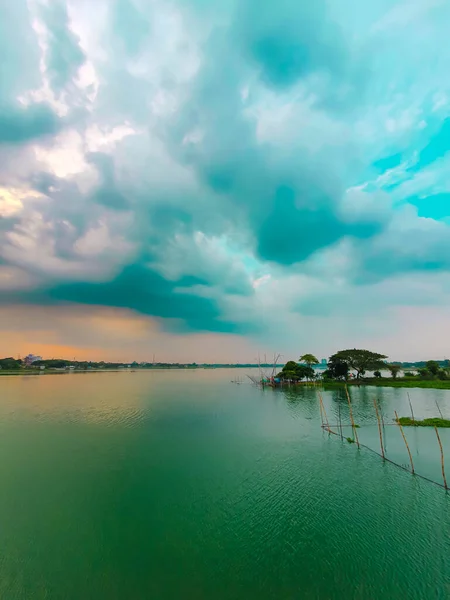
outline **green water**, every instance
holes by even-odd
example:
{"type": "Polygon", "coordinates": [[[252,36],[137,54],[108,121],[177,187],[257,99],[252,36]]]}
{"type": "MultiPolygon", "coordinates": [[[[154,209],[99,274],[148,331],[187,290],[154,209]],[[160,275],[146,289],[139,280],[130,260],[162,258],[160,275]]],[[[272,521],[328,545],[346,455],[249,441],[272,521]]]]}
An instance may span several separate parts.
{"type": "MultiPolygon", "coordinates": [[[[221,370],[186,372],[148,372],[0,378],[0,599],[120,600],[161,599],[335,599],[450,598],[450,497],[445,491],[389,464],[367,450],[359,450],[321,431],[318,401],[313,390],[262,391],[249,385],[231,385],[236,374],[221,370]]],[[[410,414],[405,389],[351,389],[361,441],[376,449],[380,443],[374,421],[373,394],[379,398],[386,420],[387,455],[407,465],[408,459],[398,428],[389,426],[395,408],[401,416],[410,414]]],[[[440,482],[439,450],[433,430],[406,430],[418,471],[440,482]]],[[[436,416],[435,398],[445,416],[450,417],[450,391],[409,389],[417,417],[436,416]]],[[[323,393],[330,420],[337,422],[339,404],[343,419],[348,420],[348,410],[341,389],[323,393]]],[[[450,481],[450,430],[440,431],[447,454],[450,481]]]]}

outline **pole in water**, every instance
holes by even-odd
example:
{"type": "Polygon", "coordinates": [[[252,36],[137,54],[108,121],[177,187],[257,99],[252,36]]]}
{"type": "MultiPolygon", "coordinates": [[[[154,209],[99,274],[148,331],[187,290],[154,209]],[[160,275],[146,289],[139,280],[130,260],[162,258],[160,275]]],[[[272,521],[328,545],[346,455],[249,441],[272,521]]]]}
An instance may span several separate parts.
{"type": "Polygon", "coordinates": [[[441,441],[437,427],[436,426],[434,427],[438,442],[440,447],[441,459],[442,477],[443,475],[444,486],[446,490],[448,489],[445,472],[444,460],[444,456],[443,449],[441,441]]]}
{"type": "Polygon", "coordinates": [[[386,434],[384,418],[381,406],[378,399],[377,398],[377,403],[380,415],[383,428],[383,436],[384,434],[383,440],[384,446],[384,450],[386,453],[386,434]]]}
{"type": "Polygon", "coordinates": [[[376,400],[374,396],[373,400],[375,408],[377,418],[380,441],[380,444],[381,448],[382,458],[385,459],[384,447],[383,442],[382,430],[381,426],[380,417],[376,400]]]}
{"type": "Polygon", "coordinates": [[[415,474],[414,466],[412,457],[408,443],[398,416],[397,411],[394,411],[398,425],[399,425],[401,433],[407,449],[411,465],[411,468],[412,474],[415,474]]]}
{"type": "Polygon", "coordinates": [[[317,391],[319,398],[320,403],[323,411],[324,416],[327,429],[330,434],[331,432],[331,431],[327,415],[326,410],[324,405],[322,396],[321,396],[320,392],[317,391]]]}
{"type": "Polygon", "coordinates": [[[408,399],[410,407],[412,418],[413,424],[415,421],[412,405],[410,397],[409,392],[407,392],[408,399]]]}
{"type": "Polygon", "coordinates": [[[441,419],[443,419],[443,416],[440,408],[438,403],[436,399],[435,398],[435,402],[440,415],[441,419]]]}
{"type": "Polygon", "coordinates": [[[360,449],[360,446],[358,437],[353,417],[353,414],[352,409],[350,396],[348,390],[347,385],[345,385],[345,389],[349,406],[350,417],[353,430],[356,442],[357,442],[358,449],[360,449]]]}

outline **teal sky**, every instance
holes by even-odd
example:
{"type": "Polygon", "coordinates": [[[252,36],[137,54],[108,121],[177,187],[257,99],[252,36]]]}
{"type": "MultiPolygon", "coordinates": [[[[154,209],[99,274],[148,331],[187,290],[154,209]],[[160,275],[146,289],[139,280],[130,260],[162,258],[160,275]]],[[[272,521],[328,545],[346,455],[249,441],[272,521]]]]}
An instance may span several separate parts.
{"type": "Polygon", "coordinates": [[[357,3],[350,0],[277,0],[183,0],[0,0],[0,263],[0,323],[4,333],[0,353],[24,352],[47,345],[53,352],[111,353],[145,359],[158,346],[166,360],[253,360],[256,353],[282,352],[287,358],[308,350],[325,357],[339,348],[364,346],[401,360],[446,356],[446,334],[450,328],[450,80],[448,76],[450,9],[448,0],[372,0],[357,3]],[[101,313],[118,333],[113,342],[98,320],[101,313]],[[47,325],[36,329],[35,314],[47,325]]]}

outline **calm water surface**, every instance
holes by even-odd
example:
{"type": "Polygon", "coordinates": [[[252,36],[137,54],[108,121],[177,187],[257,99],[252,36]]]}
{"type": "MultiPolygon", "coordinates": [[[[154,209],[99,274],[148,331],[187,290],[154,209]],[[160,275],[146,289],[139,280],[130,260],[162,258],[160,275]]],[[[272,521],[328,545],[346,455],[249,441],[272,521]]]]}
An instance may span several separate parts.
{"type": "MultiPolygon", "coordinates": [[[[0,599],[138,600],[143,599],[341,599],[450,598],[450,496],[437,487],[383,462],[374,454],[321,431],[319,406],[313,390],[262,391],[249,385],[233,385],[229,381],[245,374],[221,370],[186,372],[145,372],[0,378],[0,599]]],[[[376,394],[385,415],[387,453],[403,465],[409,462],[398,428],[390,426],[395,408],[403,416],[410,414],[406,390],[367,388],[360,391],[352,389],[355,418],[361,441],[376,449],[380,446],[372,399],[376,394]]],[[[432,429],[406,429],[417,471],[440,482],[439,448],[432,429]]],[[[450,391],[412,389],[410,393],[416,417],[436,416],[436,398],[444,415],[450,418],[450,391]]],[[[340,404],[343,419],[348,422],[348,408],[341,389],[323,393],[330,421],[337,422],[340,404]]],[[[450,430],[440,430],[448,460],[448,477],[450,481],[450,430]]]]}

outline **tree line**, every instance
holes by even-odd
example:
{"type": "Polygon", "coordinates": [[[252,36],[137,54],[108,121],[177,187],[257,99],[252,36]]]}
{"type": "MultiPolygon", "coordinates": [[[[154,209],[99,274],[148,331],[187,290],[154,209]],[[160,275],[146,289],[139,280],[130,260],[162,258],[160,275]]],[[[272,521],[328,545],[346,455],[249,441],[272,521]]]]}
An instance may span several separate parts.
{"type": "MultiPolygon", "coordinates": [[[[328,359],[326,370],[320,375],[323,380],[346,381],[353,375],[356,380],[360,380],[369,372],[373,372],[374,378],[381,378],[384,370],[389,371],[392,378],[396,380],[402,368],[399,364],[387,362],[387,355],[382,354],[363,349],[349,349],[338,351],[328,359]]],[[[276,378],[291,381],[314,380],[318,376],[313,368],[319,364],[318,359],[312,354],[301,355],[298,362],[288,361],[276,378]]],[[[450,361],[437,361],[431,360],[426,362],[424,367],[418,369],[417,376],[423,379],[450,379],[450,361]]],[[[407,376],[413,377],[414,373],[407,376]]]]}

